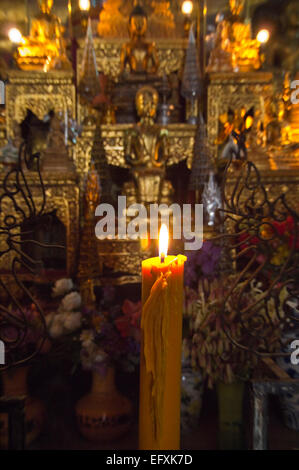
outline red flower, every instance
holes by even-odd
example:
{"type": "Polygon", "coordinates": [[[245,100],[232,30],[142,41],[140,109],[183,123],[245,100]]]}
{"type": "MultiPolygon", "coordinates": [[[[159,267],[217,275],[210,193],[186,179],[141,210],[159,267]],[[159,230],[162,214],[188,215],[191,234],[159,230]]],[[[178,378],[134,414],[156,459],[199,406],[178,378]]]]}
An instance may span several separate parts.
{"type": "Polygon", "coordinates": [[[125,300],[122,306],[122,311],[126,317],[129,317],[131,325],[136,327],[139,326],[139,321],[141,316],[142,306],[142,305],[140,301],[136,303],[133,302],[129,300],[125,300]]]}
{"type": "Polygon", "coordinates": [[[130,336],[131,329],[131,325],[129,317],[124,316],[116,319],[115,322],[116,327],[120,333],[120,335],[124,338],[130,336]]]}
{"type": "Polygon", "coordinates": [[[141,314],[142,306],[141,302],[135,303],[129,300],[125,300],[122,307],[123,316],[116,319],[115,322],[116,327],[120,333],[122,337],[130,337],[128,336],[135,337],[136,335],[136,329],[139,328],[139,322],[141,314]]]}
{"type": "MultiPolygon", "coordinates": [[[[250,246],[254,245],[258,245],[260,241],[258,237],[254,236],[252,236],[248,233],[244,233],[239,236],[239,238],[240,242],[244,242],[240,245],[240,248],[241,252],[246,249],[250,246]]],[[[247,258],[248,257],[252,257],[254,252],[252,250],[248,250],[246,253],[247,258]]]]}

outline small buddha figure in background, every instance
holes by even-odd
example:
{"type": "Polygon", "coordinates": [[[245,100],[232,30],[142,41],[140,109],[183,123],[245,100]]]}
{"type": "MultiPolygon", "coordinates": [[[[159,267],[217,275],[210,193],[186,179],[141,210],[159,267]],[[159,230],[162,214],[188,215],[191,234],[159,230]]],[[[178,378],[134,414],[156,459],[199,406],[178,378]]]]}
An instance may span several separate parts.
{"type": "Polygon", "coordinates": [[[231,15],[228,21],[229,23],[229,35],[234,71],[247,72],[251,70],[258,70],[262,64],[260,56],[260,43],[255,39],[251,39],[251,24],[243,21],[241,17],[244,8],[245,0],[230,0],[230,5],[231,15]]]}
{"type": "Polygon", "coordinates": [[[245,24],[241,17],[245,4],[245,0],[229,0],[230,11],[230,15],[228,19],[228,22],[230,26],[230,30],[229,32],[231,42],[239,42],[243,39],[250,39],[251,33],[250,24],[245,24]]]}
{"type": "Polygon", "coordinates": [[[131,76],[132,75],[140,74],[147,75],[154,75],[157,73],[159,64],[155,44],[147,41],[145,39],[147,28],[147,16],[145,12],[138,4],[131,13],[129,20],[129,25],[130,41],[123,46],[121,53],[121,74],[127,75],[127,70],[131,76]]]}
{"type": "Polygon", "coordinates": [[[245,4],[245,0],[229,0],[230,10],[230,16],[220,21],[217,27],[216,42],[210,57],[210,61],[208,67],[208,71],[227,71],[231,60],[232,68],[235,72],[246,72],[259,69],[261,67],[260,46],[256,39],[251,39],[251,27],[250,23],[246,23],[242,20],[241,15],[245,4]],[[230,61],[228,56],[230,56],[230,61]]]}
{"type": "MultiPolygon", "coordinates": [[[[299,5],[298,0],[291,0],[288,5],[285,12],[285,17],[283,33],[270,40],[268,46],[266,53],[266,60],[269,67],[280,74],[282,71],[288,74],[289,84],[284,83],[283,87],[284,93],[290,95],[294,91],[290,89],[290,83],[294,80],[299,80],[299,5]]],[[[290,138],[292,143],[299,144],[299,104],[293,103],[289,108],[288,119],[290,127],[290,138]]]]}
{"type": "Polygon", "coordinates": [[[123,189],[128,196],[128,202],[152,203],[161,201],[163,194],[163,202],[168,198],[169,201],[174,190],[171,185],[165,178],[165,169],[169,154],[169,148],[167,136],[167,130],[155,124],[154,120],[156,115],[158,103],[158,92],[152,87],[146,86],[139,89],[136,96],[136,106],[138,115],[140,119],[139,123],[132,129],[128,131],[125,140],[125,158],[130,167],[134,182],[126,183],[123,189]]]}
{"type": "Polygon", "coordinates": [[[216,18],[217,27],[216,30],[215,42],[209,58],[209,62],[207,68],[207,72],[216,72],[218,71],[229,72],[233,71],[232,58],[230,51],[229,31],[228,22],[223,21],[223,15],[218,14],[216,18]]]}
{"type": "Polygon", "coordinates": [[[178,18],[175,19],[174,14],[175,9],[181,10],[177,7],[176,2],[164,0],[107,0],[102,3],[102,9],[99,18],[99,22],[97,28],[99,37],[108,38],[127,38],[127,21],[133,8],[137,5],[143,8],[148,17],[149,22],[148,27],[148,36],[152,38],[172,38],[177,37],[177,31],[181,31],[177,26],[177,22],[178,18]]]}
{"type": "Polygon", "coordinates": [[[56,114],[52,113],[51,114],[50,128],[47,140],[47,148],[43,152],[41,170],[51,172],[72,173],[76,172],[73,162],[69,159],[68,152],[65,140],[65,134],[63,130],[61,121],[56,114]]]}
{"type": "Polygon", "coordinates": [[[53,0],[38,0],[40,12],[32,21],[30,36],[23,38],[22,45],[18,47],[17,62],[20,67],[25,70],[34,70],[34,69],[47,71],[53,69],[71,69],[71,65],[67,57],[63,33],[64,29],[59,18],[51,12],[53,4],[53,0]]]}
{"type": "Polygon", "coordinates": [[[266,101],[266,134],[267,144],[276,147],[287,146],[292,143],[292,137],[291,118],[292,114],[291,91],[290,74],[286,72],[282,85],[280,81],[275,85],[273,96],[266,101]]]}

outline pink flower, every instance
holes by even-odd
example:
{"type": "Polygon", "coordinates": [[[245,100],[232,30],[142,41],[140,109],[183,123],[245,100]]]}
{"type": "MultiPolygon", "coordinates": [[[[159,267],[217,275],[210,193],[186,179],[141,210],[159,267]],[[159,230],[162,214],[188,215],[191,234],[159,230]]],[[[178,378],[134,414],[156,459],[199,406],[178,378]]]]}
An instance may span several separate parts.
{"type": "Polygon", "coordinates": [[[139,302],[135,303],[129,300],[125,300],[122,306],[122,311],[127,318],[128,316],[131,325],[137,327],[139,326],[139,322],[141,315],[142,308],[142,304],[139,300],[139,302]]]}
{"type": "Polygon", "coordinates": [[[122,306],[122,311],[124,315],[119,317],[115,320],[115,324],[122,337],[127,337],[131,336],[131,337],[135,338],[136,334],[136,329],[139,329],[139,321],[141,316],[142,306],[140,301],[136,303],[129,300],[125,300],[122,306]]]}

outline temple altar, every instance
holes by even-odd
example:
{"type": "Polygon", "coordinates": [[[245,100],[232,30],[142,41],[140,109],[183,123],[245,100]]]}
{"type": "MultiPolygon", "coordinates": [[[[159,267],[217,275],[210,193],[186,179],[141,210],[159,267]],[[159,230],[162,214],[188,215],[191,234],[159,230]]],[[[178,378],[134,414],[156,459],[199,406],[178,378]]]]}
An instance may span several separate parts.
{"type": "MultiPolygon", "coordinates": [[[[228,0],[204,1],[156,0],[37,0],[34,12],[30,1],[18,9],[5,0],[5,7],[0,7],[0,91],[6,91],[0,98],[0,448],[80,448],[123,449],[132,444],[143,450],[171,450],[214,447],[225,450],[285,446],[286,426],[294,436],[299,432],[299,365],[294,363],[293,340],[298,340],[299,298],[299,109],[298,76],[299,1],[228,0]],[[281,416],[275,443],[267,438],[268,402],[281,416]]],[[[106,465],[119,460],[115,449],[112,457],[104,457],[106,465]]],[[[178,457],[194,458],[189,450],[178,457]]],[[[151,463],[161,463],[161,453],[151,463]]]]}
{"type": "Polygon", "coordinates": [[[69,117],[74,119],[76,115],[76,92],[74,82],[74,76],[72,71],[53,71],[45,73],[41,71],[27,71],[13,70],[9,72],[9,79],[6,88],[6,99],[7,103],[6,110],[6,129],[7,137],[13,136],[14,121],[20,124],[26,117],[27,109],[30,109],[39,119],[43,119],[46,114],[51,110],[64,115],[67,113],[69,117]]]}
{"type": "MultiPolygon", "coordinates": [[[[51,71],[46,73],[37,71],[10,71],[7,89],[6,125],[3,136],[13,136],[16,123],[22,123],[28,108],[41,119],[52,109],[63,117],[67,112],[68,118],[77,119],[79,124],[83,124],[81,134],[78,138],[76,144],[68,148],[68,152],[75,165],[75,170],[78,177],[80,192],[78,198],[80,209],[86,176],[92,159],[100,175],[103,188],[102,200],[110,200],[111,176],[111,168],[129,169],[124,154],[126,133],[134,128],[134,123],[122,123],[102,124],[88,118],[90,110],[77,96],[72,71],[51,71]]],[[[271,72],[258,71],[245,73],[229,72],[210,72],[209,77],[207,109],[207,131],[210,144],[217,152],[216,142],[222,125],[222,117],[229,109],[239,112],[244,108],[254,108],[256,126],[263,124],[265,130],[269,117],[267,110],[267,103],[274,93],[275,86],[271,72]]],[[[266,142],[265,131],[259,131],[260,144],[258,149],[253,139],[253,148],[249,151],[249,155],[259,168],[267,173],[261,173],[269,183],[269,190],[274,191],[275,185],[279,178],[272,171],[279,172],[280,168],[284,169],[284,180],[287,181],[290,169],[294,170],[298,167],[296,157],[288,157],[285,152],[279,157],[279,149],[271,152],[266,142]]],[[[140,246],[136,251],[136,243],[128,242],[116,243],[98,241],[99,256],[104,267],[108,263],[108,269],[118,269],[123,263],[131,267],[123,280],[135,282],[140,260],[140,246]],[[131,253],[139,253],[134,262],[131,253]],[[132,262],[126,263],[130,257],[132,262]]],[[[192,168],[196,129],[195,125],[179,122],[166,124],[170,153],[167,166],[177,165],[185,160],[187,168],[192,168]]],[[[121,51],[127,40],[94,38],[93,43],[98,70],[117,84],[120,79],[121,51]]],[[[158,58],[157,78],[167,75],[176,75],[182,70],[187,43],[184,39],[158,39],[156,43],[158,58]]],[[[85,44],[82,41],[77,53],[77,77],[81,75],[81,67],[85,44]]],[[[73,269],[74,261],[68,261],[68,271],[73,269]]],[[[248,137],[249,143],[252,135],[256,135],[253,131],[248,137]]],[[[296,199],[296,190],[292,197],[296,199]]]]}

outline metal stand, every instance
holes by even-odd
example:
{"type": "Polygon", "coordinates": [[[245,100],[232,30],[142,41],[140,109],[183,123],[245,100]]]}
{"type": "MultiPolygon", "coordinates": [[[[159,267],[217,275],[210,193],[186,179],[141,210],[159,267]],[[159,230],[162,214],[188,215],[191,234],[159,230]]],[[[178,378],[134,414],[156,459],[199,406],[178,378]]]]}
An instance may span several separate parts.
{"type": "Polygon", "coordinates": [[[24,450],[25,446],[25,420],[24,411],[25,397],[20,397],[12,398],[0,397],[0,413],[8,414],[8,450],[24,450]]]}

